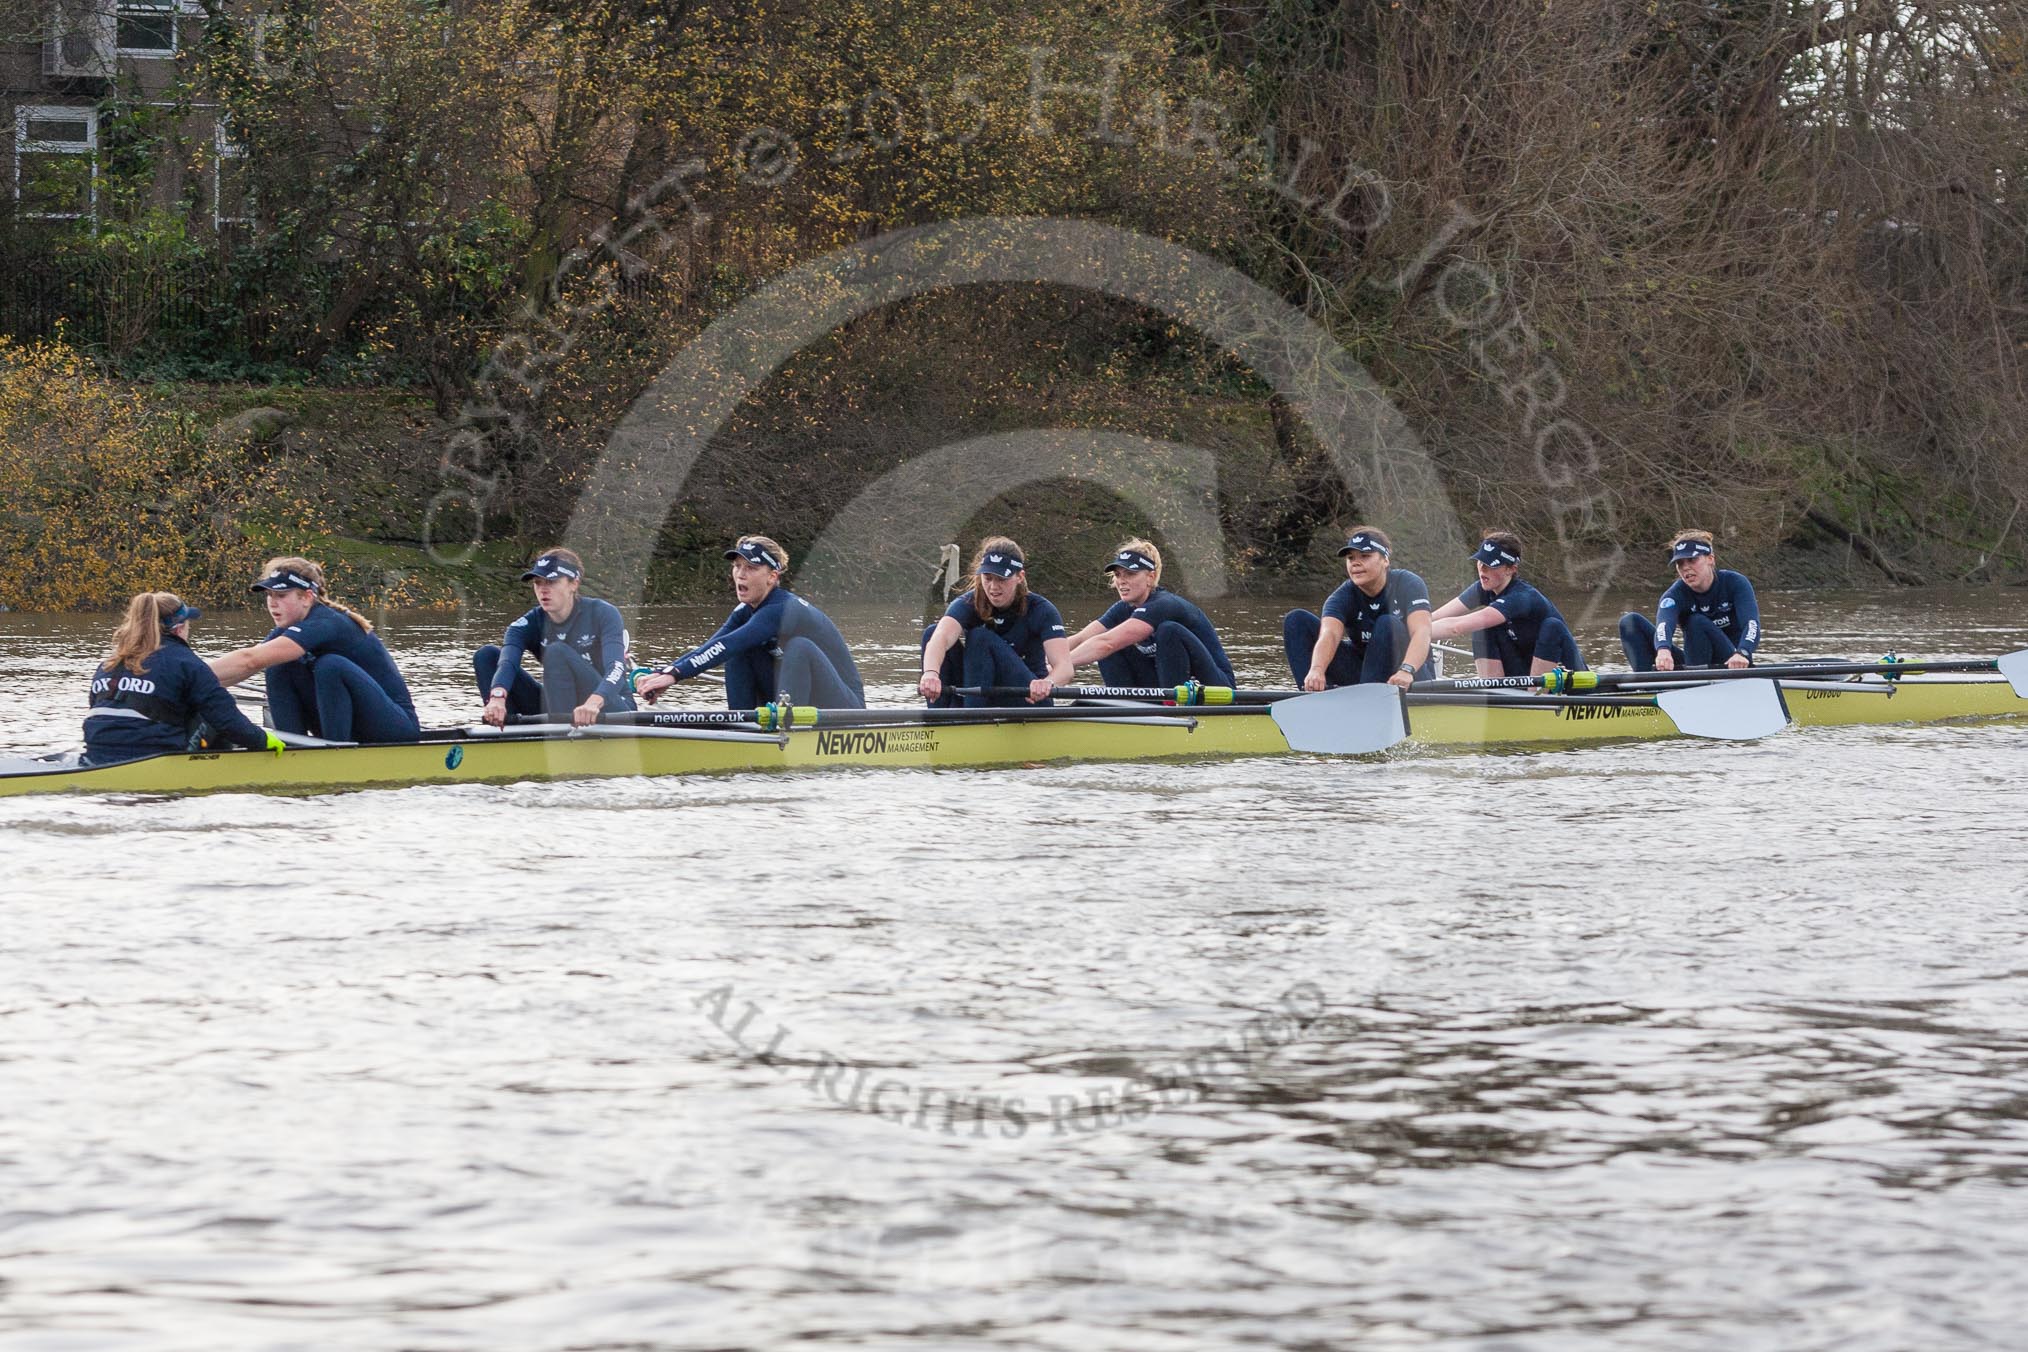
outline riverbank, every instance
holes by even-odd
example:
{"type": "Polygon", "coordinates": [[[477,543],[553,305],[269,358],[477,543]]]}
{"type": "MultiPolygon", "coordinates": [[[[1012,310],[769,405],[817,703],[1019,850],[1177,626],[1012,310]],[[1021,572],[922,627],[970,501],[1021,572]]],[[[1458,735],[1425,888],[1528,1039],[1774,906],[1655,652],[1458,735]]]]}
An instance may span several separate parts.
{"type": "MultiPolygon", "coordinates": [[[[24,449],[12,473],[92,483],[89,496],[45,483],[39,505],[13,495],[14,549],[38,572],[75,577],[94,567],[104,582],[53,596],[20,589],[0,601],[19,610],[115,606],[135,584],[169,587],[211,603],[236,600],[234,580],[256,554],[306,551],[324,560],[342,592],[377,608],[454,607],[515,599],[525,556],[561,537],[574,490],[556,489],[540,503],[497,494],[482,526],[443,509],[442,496],[468,482],[444,466],[455,428],[437,419],[426,394],[385,388],[111,382],[77,371],[72,379],[93,386],[87,406],[36,427],[41,443],[24,449]],[[160,459],[159,469],[113,491],[83,473],[105,455],[160,459]],[[111,567],[107,543],[131,516],[140,524],[111,567]],[[208,493],[183,492],[197,479],[213,485],[208,493]]],[[[1095,433],[1091,480],[1136,483],[1152,475],[1136,448],[1166,443],[1195,455],[1199,480],[1170,495],[1195,511],[1198,542],[1214,530],[1223,550],[1224,590],[1239,594],[1303,593],[1336,579],[1332,548],[1357,503],[1319,500],[1343,491],[1280,437],[1266,401],[1251,396],[1095,378],[1080,387],[1014,392],[989,418],[1001,434],[1065,425],[1095,433]]],[[[670,516],[648,582],[651,601],[716,600],[722,588],[721,542],[748,529],[772,533],[801,558],[840,510],[913,456],[866,445],[865,428],[841,451],[821,431],[766,426],[772,409],[698,464],[670,516]]],[[[1186,588],[1195,547],[1130,501],[1087,482],[1061,480],[992,498],[955,535],[967,548],[988,529],[1028,542],[1037,589],[1067,591],[1086,585],[1090,565],[1126,535],[1147,534],[1172,546],[1186,588]]],[[[1897,562],[1874,540],[1800,504],[1778,521],[1731,532],[1726,559],[1766,586],[1874,587],[1898,582],[1897,562]]],[[[1498,515],[1498,496],[1480,489],[1494,504],[1459,502],[1461,526],[1499,519],[1528,539],[1533,572],[1551,591],[1593,590],[1597,576],[1564,566],[1543,522],[1498,515]]],[[[550,439],[554,483],[595,461],[605,428],[564,428],[550,439]]],[[[1667,580],[1630,540],[1615,585],[1667,580]]],[[[1980,568],[1976,557],[1958,580],[2020,584],[2003,560],[1980,568]]],[[[1403,560],[1436,582],[1454,572],[1449,561],[1403,560]]],[[[896,521],[896,539],[920,523],[896,521]]],[[[1721,524],[1692,506],[1699,524],[1721,524]]]]}

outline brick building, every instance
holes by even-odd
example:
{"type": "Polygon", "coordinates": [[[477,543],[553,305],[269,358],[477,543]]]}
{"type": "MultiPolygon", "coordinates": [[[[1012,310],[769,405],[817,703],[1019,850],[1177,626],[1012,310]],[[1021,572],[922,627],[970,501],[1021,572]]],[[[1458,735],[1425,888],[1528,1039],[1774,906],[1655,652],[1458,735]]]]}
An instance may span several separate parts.
{"type": "MultiPolygon", "coordinates": [[[[133,103],[169,108],[179,59],[200,36],[205,14],[196,0],[12,0],[1,9],[12,21],[0,23],[0,128],[8,137],[4,199],[16,221],[68,221],[96,217],[110,113],[133,103]]],[[[199,105],[177,129],[188,154],[160,156],[155,188],[162,204],[188,200],[195,208],[192,224],[216,229],[244,217],[243,194],[233,167],[240,153],[210,110],[199,105]]]]}

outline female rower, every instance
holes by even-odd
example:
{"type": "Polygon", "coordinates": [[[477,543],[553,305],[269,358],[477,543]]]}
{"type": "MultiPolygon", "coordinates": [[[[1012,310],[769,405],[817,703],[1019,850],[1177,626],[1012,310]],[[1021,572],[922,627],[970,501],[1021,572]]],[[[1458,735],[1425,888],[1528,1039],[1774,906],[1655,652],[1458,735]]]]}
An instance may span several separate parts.
{"type": "Polygon", "coordinates": [[[952,601],[943,617],[924,633],[919,693],[934,707],[954,706],[958,701],[945,687],[961,684],[970,687],[1026,687],[1025,696],[963,696],[964,706],[1050,704],[1052,686],[1071,684],[1075,670],[1068,659],[1070,645],[1059,611],[1048,599],[1029,591],[1025,575],[1025,556],[1016,542],[1004,536],[985,539],[971,563],[975,586],[952,601]]]}
{"type": "Polygon", "coordinates": [[[809,602],[791,593],[780,580],[788,565],[789,553],[769,537],[747,534],[725,553],[738,603],[716,633],[657,673],[641,679],[635,689],[642,699],[652,703],[671,684],[724,664],[728,708],[754,710],[785,692],[793,704],[837,708],[865,708],[863,682],[844,640],[831,620],[809,602]]]}
{"type": "Polygon", "coordinates": [[[1479,677],[1538,675],[1558,669],[1586,670],[1574,637],[1560,612],[1538,589],[1518,579],[1522,543],[1512,532],[1488,530],[1470,560],[1476,565],[1477,581],[1432,614],[1432,638],[1443,640],[1470,634],[1479,677]]]}
{"type": "Polygon", "coordinates": [[[1325,601],[1321,617],[1304,609],[1289,611],[1284,620],[1284,645],[1293,678],[1307,691],[1320,691],[1335,686],[1385,681],[1400,686],[1432,677],[1430,604],[1426,584],[1415,573],[1391,567],[1391,544],[1383,531],[1369,526],[1356,526],[1339,553],[1345,560],[1347,579],[1325,601]]]}
{"type": "Polygon", "coordinates": [[[1621,616],[1619,635],[1629,666],[1636,672],[1675,670],[1677,666],[1747,668],[1762,637],[1757,602],[1751,583],[1741,573],[1716,568],[1713,534],[1705,530],[1680,530],[1670,542],[1670,557],[1679,579],[1662,595],[1654,622],[1633,611],[1621,616]],[[1683,646],[1674,646],[1675,631],[1679,623],[1683,630],[1683,646]]]}
{"type": "Polygon", "coordinates": [[[474,654],[474,667],[484,708],[483,722],[500,728],[509,714],[561,716],[568,713],[574,726],[592,725],[603,711],[631,711],[635,706],[630,686],[629,637],[618,608],[603,600],[579,596],[584,564],[575,551],[559,547],[543,551],[520,577],[531,583],[536,605],[507,627],[502,644],[481,646],[474,654]],[[520,669],[524,653],[540,660],[543,674],[539,681],[520,669]]]}
{"type": "Polygon", "coordinates": [[[283,732],[315,734],[331,741],[370,743],[414,742],[420,735],[410,691],[367,618],[328,597],[322,568],[302,557],[286,556],[270,560],[249,590],[260,592],[275,628],[262,642],[209,660],[221,683],[232,686],[257,672],[265,672],[270,721],[283,732]]]}
{"type": "Polygon", "coordinates": [[[188,646],[189,624],[202,614],[169,592],[143,592],[131,598],[108,655],[90,681],[90,710],[84,721],[85,765],[109,765],[156,754],[189,752],[209,743],[227,743],[254,750],[283,750],[282,740],[247,719],[210,669],[188,646]]]}
{"type": "Polygon", "coordinates": [[[1120,687],[1174,686],[1192,680],[1208,686],[1234,686],[1234,671],[1214,627],[1199,607],[1159,585],[1163,563],[1158,548],[1149,541],[1136,538],[1123,543],[1104,567],[1120,600],[1071,639],[1067,659],[1073,667],[1096,662],[1105,685],[1120,687]]]}

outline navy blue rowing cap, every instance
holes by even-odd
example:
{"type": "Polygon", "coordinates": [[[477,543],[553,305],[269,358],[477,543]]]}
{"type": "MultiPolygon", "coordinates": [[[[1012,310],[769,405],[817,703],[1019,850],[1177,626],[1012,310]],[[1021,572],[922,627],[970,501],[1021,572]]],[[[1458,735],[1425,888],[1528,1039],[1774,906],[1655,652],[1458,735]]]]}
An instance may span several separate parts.
{"type": "Polygon", "coordinates": [[[526,570],[520,575],[521,580],[539,579],[552,580],[560,578],[578,579],[582,576],[579,569],[560,559],[546,555],[539,558],[526,570]]]}
{"type": "Polygon", "coordinates": [[[317,585],[312,580],[286,568],[279,568],[249,585],[249,591],[278,592],[300,590],[317,591],[317,585]]]}
{"type": "Polygon", "coordinates": [[[1345,545],[1337,552],[1341,556],[1356,552],[1376,552],[1385,557],[1392,557],[1388,547],[1376,538],[1364,531],[1359,531],[1350,536],[1345,545]]]}
{"type": "Polygon", "coordinates": [[[1470,555],[1470,561],[1490,567],[1519,564],[1519,555],[1502,548],[1493,540],[1488,539],[1481,542],[1477,549],[1470,555]]]}
{"type": "Polygon", "coordinates": [[[161,628],[170,630],[180,624],[201,618],[203,612],[198,608],[186,604],[161,619],[161,628]]]}
{"type": "Polygon", "coordinates": [[[1025,562],[1019,554],[1011,551],[996,551],[986,553],[980,562],[979,571],[992,576],[1003,578],[1012,577],[1025,569],[1025,562]]]}
{"type": "Polygon", "coordinates": [[[726,550],[723,555],[727,560],[744,559],[750,563],[765,567],[777,572],[782,571],[783,563],[777,559],[763,546],[756,542],[747,541],[726,550]]]}
{"type": "Polygon", "coordinates": [[[1157,566],[1151,558],[1137,550],[1122,549],[1104,567],[1103,571],[1109,572],[1122,571],[1128,572],[1157,571],[1157,566]]]}
{"type": "Polygon", "coordinates": [[[1686,539],[1675,543],[1670,553],[1670,562],[1676,563],[1702,556],[1708,556],[1714,553],[1712,545],[1703,541],[1686,539]]]}

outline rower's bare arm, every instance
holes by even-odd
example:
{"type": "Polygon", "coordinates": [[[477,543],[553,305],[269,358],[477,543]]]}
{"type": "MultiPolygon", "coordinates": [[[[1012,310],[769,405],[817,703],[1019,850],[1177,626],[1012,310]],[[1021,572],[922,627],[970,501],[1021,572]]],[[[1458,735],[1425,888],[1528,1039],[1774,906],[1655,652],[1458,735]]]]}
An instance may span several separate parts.
{"type": "Polygon", "coordinates": [[[1431,615],[1431,632],[1433,639],[1442,640],[1492,628],[1502,623],[1505,617],[1495,607],[1485,606],[1466,614],[1446,613],[1459,603],[1453,601],[1431,615]]]}
{"type": "Polygon", "coordinates": [[[1069,686],[1075,682],[1075,666],[1070,659],[1071,645],[1068,637],[1045,640],[1044,648],[1047,676],[1031,683],[1030,703],[1049,697],[1052,686],[1069,686]]]}
{"type": "Polygon", "coordinates": [[[1074,634],[1069,636],[1067,640],[1074,650],[1091,639],[1106,632],[1102,624],[1095,620],[1074,634]]]}
{"type": "Polygon", "coordinates": [[[1455,597],[1433,612],[1433,620],[1439,620],[1464,615],[1468,609],[1461,597],[1455,597]]]}
{"type": "Polygon", "coordinates": [[[301,645],[286,637],[275,637],[250,647],[236,650],[208,660],[207,664],[223,685],[234,685],[259,672],[280,664],[300,659],[305,654],[301,645]]]}
{"type": "MultiPolygon", "coordinates": [[[[1428,612],[1416,610],[1408,612],[1404,618],[1410,635],[1401,666],[1419,669],[1428,660],[1431,650],[1433,625],[1428,612]]],[[[1414,679],[1412,672],[1398,670],[1390,678],[1391,683],[1408,686],[1414,679]]]]}
{"type": "Polygon", "coordinates": [[[1082,631],[1072,645],[1069,658],[1074,667],[1094,663],[1132,644],[1145,641],[1153,632],[1152,626],[1141,620],[1129,619],[1109,630],[1095,624],[1082,631]]]}
{"type": "Polygon", "coordinates": [[[1327,685],[1327,671],[1332,659],[1345,636],[1345,627],[1342,621],[1328,616],[1321,621],[1319,637],[1313,648],[1311,667],[1303,682],[1304,689],[1310,691],[1323,691],[1327,685]]]}

